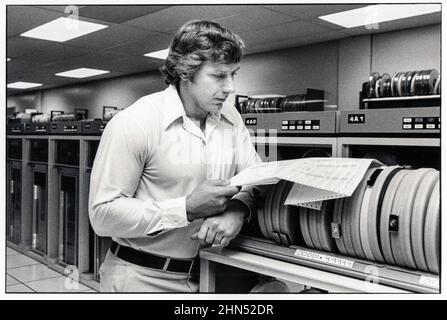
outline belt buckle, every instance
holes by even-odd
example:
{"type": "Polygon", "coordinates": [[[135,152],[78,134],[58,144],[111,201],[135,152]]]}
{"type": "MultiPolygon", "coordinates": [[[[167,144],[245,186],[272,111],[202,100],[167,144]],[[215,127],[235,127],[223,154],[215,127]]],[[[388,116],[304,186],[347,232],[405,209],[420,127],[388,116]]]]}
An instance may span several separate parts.
{"type": "Polygon", "coordinates": [[[171,259],[171,257],[167,257],[164,265],[162,271],[167,271],[167,269],[170,263],[171,259]]]}

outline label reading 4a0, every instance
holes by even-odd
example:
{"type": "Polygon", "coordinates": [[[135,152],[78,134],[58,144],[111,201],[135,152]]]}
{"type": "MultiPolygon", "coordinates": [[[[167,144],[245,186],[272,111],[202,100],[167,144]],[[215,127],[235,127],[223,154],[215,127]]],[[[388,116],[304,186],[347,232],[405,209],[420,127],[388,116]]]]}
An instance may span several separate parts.
{"type": "Polygon", "coordinates": [[[365,122],[365,114],[348,114],[348,123],[351,124],[364,124],[365,122]]]}
{"type": "Polygon", "coordinates": [[[256,125],[257,123],[257,118],[246,118],[245,121],[245,125],[256,125]]]}

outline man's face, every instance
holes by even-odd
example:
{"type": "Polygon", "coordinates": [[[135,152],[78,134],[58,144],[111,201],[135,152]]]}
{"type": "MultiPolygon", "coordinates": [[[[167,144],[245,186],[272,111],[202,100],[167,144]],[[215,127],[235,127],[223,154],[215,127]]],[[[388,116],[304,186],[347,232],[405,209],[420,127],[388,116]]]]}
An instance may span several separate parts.
{"type": "Polygon", "coordinates": [[[234,76],[240,67],[239,63],[231,64],[224,64],[208,62],[204,62],[192,80],[187,81],[185,86],[186,92],[185,92],[190,98],[194,105],[195,111],[205,115],[211,112],[215,112],[220,111],[224,102],[228,98],[229,94],[234,92],[234,76]]]}

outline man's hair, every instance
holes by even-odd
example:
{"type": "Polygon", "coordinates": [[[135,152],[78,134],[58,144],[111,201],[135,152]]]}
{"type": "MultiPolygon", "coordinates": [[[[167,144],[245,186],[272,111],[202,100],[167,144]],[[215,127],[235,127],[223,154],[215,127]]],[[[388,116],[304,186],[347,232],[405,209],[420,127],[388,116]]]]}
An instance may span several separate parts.
{"type": "Polygon", "coordinates": [[[228,64],[241,62],[240,61],[245,51],[245,46],[241,38],[236,34],[222,26],[214,22],[201,20],[195,20],[186,23],[178,30],[170,46],[168,56],[165,61],[165,65],[160,68],[163,77],[168,84],[177,85],[181,79],[186,80],[192,80],[204,62],[208,62],[228,64]]]}

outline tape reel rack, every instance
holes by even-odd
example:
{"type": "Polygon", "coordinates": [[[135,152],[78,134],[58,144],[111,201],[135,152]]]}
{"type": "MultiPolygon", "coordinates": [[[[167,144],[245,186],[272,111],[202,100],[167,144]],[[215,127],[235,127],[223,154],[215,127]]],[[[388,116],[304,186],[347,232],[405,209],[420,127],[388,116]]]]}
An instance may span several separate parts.
{"type": "MultiPolygon", "coordinates": [[[[261,114],[261,121],[257,112],[246,112],[241,114],[251,130],[254,143],[264,161],[282,160],[307,156],[369,157],[378,159],[387,166],[368,171],[364,179],[351,197],[329,201],[324,204],[321,211],[284,205],[286,197],[291,188],[291,182],[281,181],[273,186],[260,186],[256,191],[257,214],[232,243],[231,247],[245,252],[341,275],[411,292],[430,293],[439,293],[440,251],[440,96],[431,94],[440,91],[439,73],[433,69],[420,72],[397,73],[392,76],[373,74],[370,79],[374,80],[374,92],[365,90],[371,88],[363,84],[359,110],[345,111],[308,111],[261,114]],[[279,126],[290,119],[310,116],[315,118],[334,112],[333,127],[328,125],[330,134],[325,133],[325,125],[310,135],[303,130],[284,133],[279,126]],[[390,89],[382,89],[393,82],[411,90],[411,82],[423,96],[387,96],[390,89]],[[278,157],[262,154],[273,145],[278,157]],[[276,129],[277,135],[273,140],[271,135],[258,133],[276,129]],[[364,121],[351,121],[353,114],[364,121]],[[411,123],[413,127],[409,129],[404,125],[411,123]],[[382,84],[376,85],[378,79],[382,79],[382,84]],[[379,97],[371,97],[377,92],[379,97]],[[369,97],[362,96],[369,92],[369,97]]],[[[244,111],[254,111],[248,107],[244,111]]]]}

